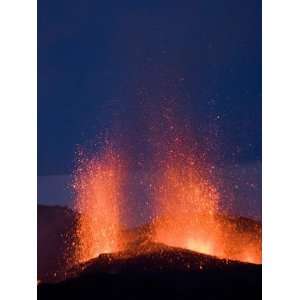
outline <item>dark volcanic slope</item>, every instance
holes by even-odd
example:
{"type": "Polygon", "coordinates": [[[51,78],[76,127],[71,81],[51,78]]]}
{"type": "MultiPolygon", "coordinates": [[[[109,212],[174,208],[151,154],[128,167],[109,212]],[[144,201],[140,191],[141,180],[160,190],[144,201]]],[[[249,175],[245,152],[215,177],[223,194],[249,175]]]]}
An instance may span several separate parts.
{"type": "Polygon", "coordinates": [[[261,299],[261,266],[224,260],[183,249],[170,247],[159,244],[144,244],[137,249],[116,254],[99,255],[101,256],[77,267],[69,274],[70,278],[62,282],[54,284],[39,284],[38,289],[38,299],[44,299],[155,299],[159,298],[168,299],[261,299]]]}
{"type": "Polygon", "coordinates": [[[38,279],[44,281],[51,280],[56,273],[64,269],[66,254],[69,247],[69,241],[75,222],[75,213],[71,210],[67,208],[58,206],[50,206],[38,205],[37,214],[37,264],[38,266],[37,271],[38,279]]]}

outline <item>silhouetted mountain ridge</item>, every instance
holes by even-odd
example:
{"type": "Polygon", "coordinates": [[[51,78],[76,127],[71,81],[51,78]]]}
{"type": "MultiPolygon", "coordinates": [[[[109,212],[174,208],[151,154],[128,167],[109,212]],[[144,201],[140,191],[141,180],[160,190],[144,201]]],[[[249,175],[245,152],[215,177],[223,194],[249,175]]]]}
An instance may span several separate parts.
{"type": "MultiPolygon", "coordinates": [[[[38,205],[38,279],[44,282],[54,282],[64,279],[65,275],[68,255],[70,251],[70,241],[71,241],[77,214],[69,208],[57,206],[50,206],[38,205]]],[[[190,252],[192,257],[196,257],[197,255],[201,255],[201,259],[197,258],[196,260],[203,261],[204,257],[209,261],[211,257],[184,249],[171,247],[161,244],[150,243],[148,239],[148,235],[152,228],[151,224],[145,224],[145,225],[123,231],[130,246],[129,249],[135,249],[130,251],[135,251],[144,256],[138,256],[135,258],[126,258],[129,260],[125,263],[127,270],[129,267],[134,269],[134,262],[140,259],[147,262],[144,266],[148,271],[158,271],[157,267],[157,262],[163,260],[165,266],[169,260],[169,255],[172,261],[177,261],[183,253],[185,257],[190,257],[190,252]],[[157,251],[166,253],[161,257],[157,257],[157,251]],[[149,264],[149,260],[154,256],[156,261],[149,264]],[[172,256],[175,250],[177,258],[172,256]]],[[[261,235],[261,223],[242,217],[234,219],[222,216],[228,222],[233,222],[243,230],[257,231],[257,235],[261,235]]],[[[114,256],[114,254],[102,254],[101,257],[102,270],[105,266],[104,262],[109,258],[113,258],[114,264],[114,270],[118,265],[121,268],[124,257],[129,256],[129,253],[125,251],[122,255],[114,256]]],[[[184,271],[186,269],[173,265],[168,265],[168,269],[184,271]]],[[[214,261],[223,262],[219,264],[228,265],[228,261],[214,258],[214,261]]],[[[106,268],[112,265],[107,263],[106,268]]],[[[181,266],[183,262],[177,262],[181,266]]],[[[192,268],[198,268],[199,264],[192,268]]],[[[111,270],[107,269],[108,273],[111,270]]]]}
{"type": "Polygon", "coordinates": [[[114,254],[102,254],[98,257],[77,266],[68,274],[65,281],[49,284],[43,283],[38,286],[38,299],[96,299],[100,298],[109,299],[192,299],[200,298],[205,299],[261,299],[261,266],[222,259],[184,249],[172,247],[156,243],[146,243],[137,248],[114,254]]]}

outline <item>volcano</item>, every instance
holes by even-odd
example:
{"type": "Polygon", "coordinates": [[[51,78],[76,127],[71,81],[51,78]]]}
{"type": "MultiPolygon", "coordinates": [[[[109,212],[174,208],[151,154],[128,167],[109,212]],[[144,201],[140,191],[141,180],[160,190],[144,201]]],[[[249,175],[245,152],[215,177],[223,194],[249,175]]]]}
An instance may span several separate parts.
{"type": "Polygon", "coordinates": [[[67,272],[65,280],[55,283],[39,283],[38,288],[38,299],[155,299],[159,298],[170,299],[261,299],[261,265],[246,263],[223,259],[195,252],[185,249],[167,246],[163,244],[144,241],[134,247],[123,251],[111,254],[102,254],[95,258],[75,266],[67,272]]]}
{"type": "MultiPolygon", "coordinates": [[[[159,298],[168,299],[261,299],[261,265],[224,259],[178,247],[168,246],[162,243],[152,242],[148,238],[152,229],[150,224],[131,229],[124,230],[123,235],[127,241],[127,248],[119,252],[103,253],[96,257],[68,268],[61,266],[55,270],[55,276],[50,276],[50,269],[44,274],[42,268],[40,272],[42,281],[38,284],[38,299],[94,299],[98,298],[109,299],[155,299],[159,298]]],[[[43,207],[43,213],[48,215],[48,221],[60,219],[63,214],[61,223],[66,224],[72,214],[65,209],[43,207]]],[[[248,219],[241,218],[237,219],[228,219],[228,222],[239,225],[243,230],[252,231],[256,228],[260,228],[260,224],[248,219]]],[[[65,226],[53,228],[51,235],[61,236],[65,226]]],[[[50,261],[59,256],[61,248],[56,245],[53,250],[57,252],[50,261]]],[[[44,231],[44,226],[40,223],[40,233],[44,231]]],[[[42,238],[39,243],[46,244],[42,238]]],[[[51,228],[47,227],[47,236],[51,228]]]]}
{"type": "MultiPolygon", "coordinates": [[[[220,195],[218,191],[206,176],[206,171],[186,146],[182,139],[174,138],[176,142],[167,153],[160,165],[163,171],[149,194],[153,199],[155,216],[146,225],[133,229],[126,227],[124,221],[129,214],[126,201],[124,185],[128,184],[126,161],[109,144],[103,154],[90,157],[84,155],[80,158],[74,181],[76,214],[69,233],[65,227],[65,233],[58,241],[66,240],[65,253],[57,253],[57,257],[65,258],[58,272],[54,272],[48,283],[39,277],[38,299],[154,299],[158,298],[169,299],[259,299],[261,295],[261,226],[250,221],[243,222],[240,218],[236,219],[229,218],[220,209],[219,203],[220,195]]],[[[151,180],[148,182],[152,188],[151,180]]]]}

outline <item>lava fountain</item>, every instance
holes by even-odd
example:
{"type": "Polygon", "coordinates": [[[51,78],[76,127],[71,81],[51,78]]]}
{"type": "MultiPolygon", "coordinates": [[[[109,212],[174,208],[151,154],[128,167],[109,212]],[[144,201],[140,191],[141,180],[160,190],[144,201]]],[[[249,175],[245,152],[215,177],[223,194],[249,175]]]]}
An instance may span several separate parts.
{"type": "Polygon", "coordinates": [[[261,263],[261,232],[242,228],[236,220],[225,217],[225,211],[221,211],[221,196],[208,173],[208,168],[201,164],[201,159],[192,148],[191,135],[178,133],[170,118],[168,118],[170,133],[165,135],[164,144],[158,151],[159,167],[159,175],[154,185],[153,199],[155,210],[154,230],[151,237],[154,241],[172,246],[179,247],[222,258],[254,263],[261,263]]]}
{"type": "Polygon", "coordinates": [[[155,241],[164,243],[172,246],[185,248],[207,254],[221,256],[223,254],[219,244],[219,238],[221,234],[221,229],[217,221],[217,215],[219,195],[216,189],[206,180],[197,167],[194,159],[175,156],[164,163],[164,169],[155,189],[155,193],[154,200],[158,217],[155,219],[153,238],[155,241]]]}
{"type": "Polygon", "coordinates": [[[175,159],[172,163],[168,164],[163,172],[155,192],[155,203],[158,215],[154,223],[153,240],[167,245],[189,249],[198,252],[223,258],[254,263],[261,263],[261,240],[259,230],[245,229],[235,220],[222,215],[219,208],[220,195],[214,186],[207,180],[193,161],[185,160],[185,162],[175,159]]]}
{"type": "Polygon", "coordinates": [[[101,156],[95,156],[91,158],[84,158],[83,154],[79,160],[79,165],[75,173],[75,177],[74,186],[76,195],[75,206],[78,212],[78,218],[75,233],[75,250],[74,259],[76,263],[85,261],[95,257],[102,253],[110,253],[120,251],[123,246],[121,228],[121,201],[120,201],[122,190],[122,165],[120,157],[112,148],[111,146],[107,146],[107,148],[101,156]]]}

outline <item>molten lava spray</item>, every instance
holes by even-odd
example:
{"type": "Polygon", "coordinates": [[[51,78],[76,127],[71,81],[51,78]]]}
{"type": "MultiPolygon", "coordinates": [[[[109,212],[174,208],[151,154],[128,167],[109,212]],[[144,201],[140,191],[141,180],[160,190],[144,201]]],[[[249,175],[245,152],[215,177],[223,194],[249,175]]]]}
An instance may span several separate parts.
{"type": "Polygon", "coordinates": [[[217,242],[222,230],[216,221],[216,217],[218,208],[219,194],[212,184],[206,179],[199,165],[197,160],[182,143],[184,139],[176,138],[173,143],[161,164],[161,175],[156,184],[154,196],[154,200],[157,218],[154,227],[155,228],[153,237],[155,241],[164,243],[173,246],[185,248],[207,254],[215,255],[219,248],[217,242]]]}
{"type": "Polygon", "coordinates": [[[156,223],[154,239],[172,246],[182,247],[208,254],[213,254],[217,251],[216,236],[220,234],[220,229],[217,225],[216,220],[216,215],[218,200],[218,194],[215,188],[212,186],[199,175],[196,168],[187,162],[187,165],[183,165],[179,162],[174,161],[172,166],[168,166],[163,174],[163,178],[159,187],[155,198],[158,206],[158,210],[161,214],[156,223]]]}
{"type": "Polygon", "coordinates": [[[121,210],[121,203],[120,199],[121,195],[122,173],[120,157],[113,151],[112,147],[109,146],[100,157],[96,156],[90,159],[81,157],[75,176],[74,186],[76,194],[76,207],[79,213],[75,235],[75,253],[74,258],[75,262],[82,262],[95,257],[102,253],[109,253],[119,251],[123,248],[120,220],[121,210]]]}
{"type": "Polygon", "coordinates": [[[154,228],[153,237],[154,241],[166,244],[172,246],[185,248],[202,253],[229,259],[255,263],[261,263],[261,244],[259,232],[249,231],[245,230],[235,221],[221,216],[218,209],[219,195],[217,191],[214,187],[199,171],[199,167],[192,163],[188,159],[184,162],[175,160],[168,164],[156,189],[155,200],[158,216],[154,224],[154,228]]]}
{"type": "MultiPolygon", "coordinates": [[[[215,180],[211,175],[211,168],[199,148],[186,124],[178,124],[170,105],[166,105],[158,122],[153,122],[150,142],[153,152],[152,177],[148,183],[155,214],[149,236],[147,231],[147,238],[155,242],[177,247],[185,248],[202,253],[223,258],[255,263],[261,263],[261,233],[260,228],[238,219],[231,219],[225,216],[226,212],[220,205],[221,195],[214,184],[215,180]]],[[[79,213],[75,234],[75,246],[74,263],[82,262],[95,257],[102,253],[108,253],[121,251],[136,243],[129,243],[120,225],[125,223],[124,217],[128,218],[128,207],[124,216],[124,182],[128,182],[129,175],[124,178],[124,162],[108,143],[106,149],[100,156],[89,158],[81,156],[79,160],[79,165],[75,174],[76,207],[79,213]]],[[[132,255],[136,255],[136,251],[131,251],[132,255]]],[[[144,240],[138,236],[137,241],[144,240]]]]}
{"type": "Polygon", "coordinates": [[[152,239],[157,242],[164,243],[171,246],[185,248],[206,254],[217,256],[221,258],[231,259],[255,263],[261,263],[261,242],[259,233],[243,229],[237,223],[222,216],[220,210],[220,195],[211,180],[206,167],[201,164],[201,159],[195,155],[195,151],[191,150],[193,144],[186,137],[191,135],[177,133],[175,126],[170,123],[170,134],[167,134],[163,140],[164,144],[158,151],[160,175],[158,179],[155,183],[153,199],[155,207],[156,218],[154,222],[154,229],[152,239]]]}

